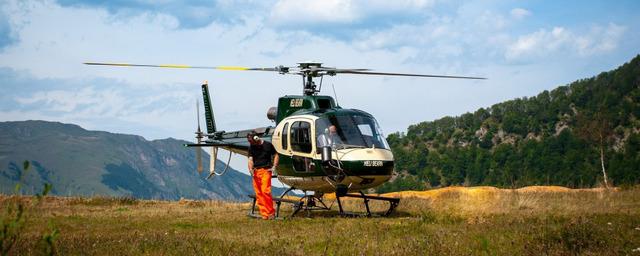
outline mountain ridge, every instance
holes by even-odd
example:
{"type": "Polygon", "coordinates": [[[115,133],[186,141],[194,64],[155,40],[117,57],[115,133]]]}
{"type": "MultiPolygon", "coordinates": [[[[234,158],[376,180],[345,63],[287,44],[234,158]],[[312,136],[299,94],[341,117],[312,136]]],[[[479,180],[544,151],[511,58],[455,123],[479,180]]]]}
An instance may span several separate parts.
{"type": "MultiPolygon", "coordinates": [[[[52,195],[92,196],[96,195],[113,196],[130,196],[146,199],[161,199],[176,200],[181,198],[202,199],[219,199],[239,201],[246,201],[253,190],[250,177],[230,167],[225,175],[206,180],[207,173],[197,174],[196,169],[195,149],[187,149],[182,145],[189,142],[173,138],[146,140],[143,136],[86,130],[77,125],[37,120],[0,122],[0,192],[10,194],[18,181],[23,182],[23,193],[36,194],[45,182],[53,185],[52,195]],[[24,160],[30,161],[32,165],[31,171],[23,172],[21,167],[24,160]]],[[[203,152],[204,168],[208,169],[208,154],[203,152]]],[[[217,169],[223,169],[225,164],[218,159],[217,169]]],[[[274,195],[283,189],[274,187],[274,195]]]]}

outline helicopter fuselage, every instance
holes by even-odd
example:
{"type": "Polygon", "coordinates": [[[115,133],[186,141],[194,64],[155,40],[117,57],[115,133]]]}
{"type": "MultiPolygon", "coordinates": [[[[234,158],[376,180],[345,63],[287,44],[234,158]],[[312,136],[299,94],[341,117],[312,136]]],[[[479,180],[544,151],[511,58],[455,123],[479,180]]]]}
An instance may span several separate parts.
{"type": "Polygon", "coordinates": [[[337,184],[346,185],[351,192],[375,187],[390,179],[393,171],[394,163],[393,155],[374,117],[364,111],[353,109],[344,109],[336,105],[334,99],[328,96],[284,96],[279,99],[278,109],[277,124],[270,133],[271,141],[280,157],[280,164],[277,170],[278,180],[285,184],[299,189],[323,192],[334,192],[337,184]],[[329,147],[332,161],[328,162],[322,160],[322,146],[329,147]],[[330,130],[334,131],[335,141],[330,145],[321,140],[329,136],[330,130]]]}
{"type": "MultiPolygon", "coordinates": [[[[266,116],[277,124],[276,125],[248,130],[208,134],[209,138],[204,144],[196,144],[191,146],[209,145],[247,156],[249,145],[246,136],[255,131],[264,140],[271,142],[279,155],[280,163],[277,169],[277,177],[282,183],[301,190],[323,192],[335,192],[338,186],[346,187],[350,191],[358,191],[378,186],[391,178],[394,166],[393,155],[375,119],[371,114],[355,109],[344,109],[337,105],[332,97],[320,95],[291,95],[278,98],[278,108],[270,108],[266,116]],[[325,139],[334,136],[330,143],[325,139]]],[[[208,130],[215,131],[215,124],[209,104],[208,88],[203,84],[203,90],[208,130]]],[[[218,153],[212,152],[214,157],[218,153]]]]}

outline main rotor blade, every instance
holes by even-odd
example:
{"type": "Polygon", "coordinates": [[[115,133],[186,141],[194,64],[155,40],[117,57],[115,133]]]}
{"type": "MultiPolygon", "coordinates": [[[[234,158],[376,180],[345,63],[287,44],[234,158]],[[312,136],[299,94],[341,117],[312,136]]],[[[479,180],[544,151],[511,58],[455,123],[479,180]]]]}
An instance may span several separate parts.
{"type": "Polygon", "coordinates": [[[90,62],[86,62],[82,64],[88,65],[107,66],[132,67],[142,67],[165,68],[170,68],[193,69],[208,69],[223,70],[246,71],[271,71],[278,72],[282,71],[282,67],[270,68],[256,68],[236,66],[191,66],[187,65],[165,64],[157,64],[159,65],[151,64],[141,64],[119,63],[112,63],[90,62]]]}
{"type": "MultiPolygon", "coordinates": [[[[370,71],[370,69],[343,69],[328,67],[291,67],[279,66],[272,68],[258,68],[235,66],[194,66],[170,64],[142,64],[120,63],[87,62],[86,62],[83,63],[87,65],[108,66],[131,67],[171,68],[186,69],[208,69],[217,70],[250,71],[263,71],[278,72],[281,74],[287,74],[309,75],[309,73],[324,72],[329,75],[342,74],[380,75],[391,76],[427,77],[436,78],[470,79],[488,79],[481,77],[453,76],[441,75],[412,74],[408,73],[399,73],[377,72],[370,71]]],[[[319,74],[320,76],[325,74],[319,74]]]]}
{"type": "Polygon", "coordinates": [[[480,77],[476,77],[458,76],[436,75],[417,74],[403,73],[396,73],[378,72],[374,72],[354,70],[342,70],[338,69],[332,72],[346,74],[353,74],[372,75],[376,75],[397,76],[401,76],[420,77],[443,78],[466,79],[478,79],[483,80],[488,78],[480,77]]]}
{"type": "Polygon", "coordinates": [[[353,71],[357,72],[364,71],[369,71],[372,69],[361,69],[363,68],[355,69],[351,69],[337,68],[327,67],[323,67],[315,68],[317,67],[313,67],[309,69],[312,71],[325,71],[329,72],[334,71],[353,71]]]}

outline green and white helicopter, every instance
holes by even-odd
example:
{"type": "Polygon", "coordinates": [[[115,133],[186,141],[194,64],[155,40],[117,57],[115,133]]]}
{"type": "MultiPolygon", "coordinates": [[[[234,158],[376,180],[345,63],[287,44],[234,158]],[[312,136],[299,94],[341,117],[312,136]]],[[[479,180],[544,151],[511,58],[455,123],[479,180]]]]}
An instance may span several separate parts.
{"type": "MultiPolygon", "coordinates": [[[[247,156],[249,146],[247,135],[256,133],[262,139],[271,142],[279,155],[280,163],[274,176],[281,182],[289,186],[288,190],[274,200],[277,205],[277,216],[282,202],[295,204],[292,216],[302,209],[308,213],[312,210],[327,210],[331,209],[322,200],[323,193],[335,193],[340,215],[352,215],[344,210],[340,198],[350,197],[363,199],[366,210],[365,216],[372,216],[369,206],[369,200],[377,200],[389,202],[389,208],[381,214],[385,216],[390,214],[399,203],[399,198],[395,198],[367,195],[363,191],[381,185],[392,177],[394,166],[394,156],[375,118],[363,110],[341,108],[332,97],[318,94],[321,90],[323,77],[341,74],[395,76],[465,79],[487,79],[478,77],[375,72],[369,69],[345,69],[322,66],[320,62],[302,62],[293,67],[278,66],[273,68],[255,68],[231,66],[215,66],[159,65],[86,62],[87,65],[170,68],[185,68],[248,71],[267,71],[301,76],[303,85],[302,95],[286,95],[278,99],[277,106],[268,109],[267,116],[275,125],[236,131],[223,131],[217,129],[214,117],[209,88],[206,82],[202,85],[202,90],[206,124],[206,133],[201,131],[198,116],[198,127],[196,133],[196,143],[184,145],[190,147],[210,147],[209,178],[215,175],[222,175],[226,170],[218,173],[214,170],[219,148],[247,156]],[[301,190],[306,194],[299,200],[286,199],[285,195],[292,190],[301,190]],[[315,83],[314,78],[320,78],[319,86],[315,83]]],[[[201,150],[197,149],[198,172],[203,172],[201,150]]],[[[250,215],[254,215],[255,199],[250,215]]],[[[230,152],[227,167],[231,156],[230,152]]]]}

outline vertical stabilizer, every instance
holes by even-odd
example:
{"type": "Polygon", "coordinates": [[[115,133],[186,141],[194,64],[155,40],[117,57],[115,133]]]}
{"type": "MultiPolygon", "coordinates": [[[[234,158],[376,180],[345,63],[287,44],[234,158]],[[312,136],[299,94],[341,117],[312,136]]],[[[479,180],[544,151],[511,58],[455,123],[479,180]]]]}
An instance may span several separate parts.
{"type": "Polygon", "coordinates": [[[205,112],[205,116],[207,129],[207,134],[212,134],[216,132],[216,126],[212,108],[208,86],[209,85],[205,82],[202,86],[203,100],[205,112]]]}

